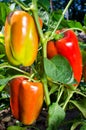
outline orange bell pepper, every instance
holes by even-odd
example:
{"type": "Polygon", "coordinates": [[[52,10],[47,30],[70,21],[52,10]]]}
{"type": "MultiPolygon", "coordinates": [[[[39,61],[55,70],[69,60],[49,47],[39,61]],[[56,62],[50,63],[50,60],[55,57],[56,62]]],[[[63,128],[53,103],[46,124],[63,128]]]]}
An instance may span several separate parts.
{"type": "Polygon", "coordinates": [[[23,124],[28,125],[32,124],[37,118],[38,117],[42,107],[44,94],[43,87],[42,83],[40,82],[35,82],[27,81],[29,80],[22,77],[18,77],[20,78],[15,78],[12,80],[11,80],[9,84],[10,84],[10,104],[12,113],[15,118],[23,123],[23,124]]]}
{"type": "MultiPolygon", "coordinates": [[[[14,11],[16,12],[11,12],[7,17],[6,19],[4,32],[5,38],[5,46],[6,52],[9,62],[13,64],[14,65],[20,65],[22,64],[24,66],[28,66],[32,65],[36,58],[37,57],[38,47],[39,38],[37,28],[34,20],[32,16],[28,13],[24,11],[14,11]]],[[[39,19],[40,24],[41,28],[43,24],[41,19],[39,19]]]]}

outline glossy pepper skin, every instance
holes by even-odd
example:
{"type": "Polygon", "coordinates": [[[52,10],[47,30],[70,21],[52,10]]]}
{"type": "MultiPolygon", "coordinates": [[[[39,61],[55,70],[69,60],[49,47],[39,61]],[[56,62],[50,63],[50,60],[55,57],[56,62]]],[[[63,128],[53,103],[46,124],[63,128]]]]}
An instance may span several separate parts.
{"type": "MultiPolygon", "coordinates": [[[[5,47],[7,56],[9,61],[14,65],[18,65],[22,64],[24,66],[28,66],[32,65],[35,60],[37,56],[38,48],[38,44],[39,38],[38,33],[35,22],[32,16],[30,16],[27,12],[23,11],[14,11],[16,12],[11,12],[7,17],[6,19],[4,31],[5,39],[5,47]]],[[[40,23],[41,22],[40,24],[42,25],[41,19],[40,21],[39,19],[40,23]]]]}
{"type": "Polygon", "coordinates": [[[75,34],[72,30],[69,30],[64,33],[64,37],[56,41],[49,41],[47,45],[47,55],[50,60],[53,56],[54,56],[58,54],[62,55],[63,56],[68,59],[69,62],[71,66],[74,73],[74,77],[78,83],[80,82],[82,74],[82,57],[78,43],[78,40],[75,34]]]}
{"type": "Polygon", "coordinates": [[[39,115],[40,111],[42,107],[43,101],[43,99],[44,95],[43,97],[44,92],[43,91],[43,87],[42,83],[38,82],[31,82],[26,79],[22,77],[18,77],[20,78],[15,78],[12,80],[11,80],[9,84],[10,84],[10,104],[12,113],[15,118],[23,123],[23,124],[28,125],[32,124],[37,118],[39,115]]]}

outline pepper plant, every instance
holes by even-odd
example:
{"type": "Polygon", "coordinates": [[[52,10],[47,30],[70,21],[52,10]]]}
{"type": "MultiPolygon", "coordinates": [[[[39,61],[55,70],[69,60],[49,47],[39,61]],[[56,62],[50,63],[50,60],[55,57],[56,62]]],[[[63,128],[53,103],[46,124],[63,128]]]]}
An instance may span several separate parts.
{"type": "MultiPolygon", "coordinates": [[[[64,15],[70,6],[73,0],[69,0],[67,5],[63,12],[59,10],[58,12],[50,12],[40,4],[39,0],[33,0],[29,2],[28,7],[22,2],[14,0],[15,4],[21,9],[19,11],[18,9],[11,11],[11,9],[5,19],[4,26],[4,30],[0,38],[0,44],[3,48],[3,52],[0,46],[1,52],[1,59],[0,68],[1,74],[0,78],[1,92],[6,88],[10,89],[9,97],[10,95],[10,106],[13,116],[23,124],[26,125],[32,125],[37,119],[45,103],[45,107],[48,111],[48,115],[46,121],[46,130],[55,130],[59,129],[60,125],[61,125],[62,121],[64,122],[66,115],[66,110],[75,106],[79,109],[82,114],[84,118],[86,118],[86,114],[85,110],[86,106],[85,102],[86,98],[86,94],[81,91],[80,84],[82,79],[84,83],[84,78],[82,74],[83,64],[83,58],[82,51],[80,45],[85,47],[85,45],[79,43],[77,35],[78,31],[85,32],[85,28],[78,22],[68,21],[64,19],[64,15]],[[75,99],[73,95],[77,95],[83,98],[84,105],[81,101],[75,99]],[[46,18],[42,16],[44,11],[45,11],[46,18]]],[[[71,130],[74,130],[79,124],[85,125],[81,120],[72,123],[71,130]]]]}

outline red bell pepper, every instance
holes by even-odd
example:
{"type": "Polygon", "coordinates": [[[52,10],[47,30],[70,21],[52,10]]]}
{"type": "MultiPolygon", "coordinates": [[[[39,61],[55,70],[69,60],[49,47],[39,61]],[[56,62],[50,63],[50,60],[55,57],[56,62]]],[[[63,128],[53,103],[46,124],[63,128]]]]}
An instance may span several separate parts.
{"type": "Polygon", "coordinates": [[[82,57],[79,46],[78,41],[78,40],[75,34],[72,30],[69,30],[64,32],[64,37],[56,41],[49,41],[47,45],[47,57],[50,59],[54,56],[58,54],[59,54],[65,57],[69,62],[72,68],[74,75],[74,77],[78,83],[80,82],[82,74],[82,57]]]}

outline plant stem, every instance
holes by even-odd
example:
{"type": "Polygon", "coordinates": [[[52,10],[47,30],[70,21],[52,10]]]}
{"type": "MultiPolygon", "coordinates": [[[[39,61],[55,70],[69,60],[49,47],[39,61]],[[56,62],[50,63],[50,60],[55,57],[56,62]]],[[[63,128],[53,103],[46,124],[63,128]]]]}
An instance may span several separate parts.
{"type": "MultiPolygon", "coordinates": [[[[50,99],[48,89],[47,81],[47,77],[45,73],[45,72],[44,70],[43,81],[42,79],[44,86],[45,96],[45,100],[48,107],[50,104],[50,99]]],[[[47,56],[46,48],[47,44],[47,43],[46,41],[43,45],[43,57],[44,55],[43,59],[44,60],[44,58],[48,57],[47,56]]],[[[44,61],[42,62],[44,63],[44,61]]]]}
{"type": "Polygon", "coordinates": [[[62,14],[58,22],[56,27],[52,33],[50,37],[52,39],[53,36],[61,22],[64,17],[65,14],[71,4],[73,0],[70,0],[67,5],[62,14]]]}
{"type": "Polygon", "coordinates": [[[60,33],[62,33],[62,34],[69,30],[77,30],[83,32],[84,32],[84,30],[80,28],[74,27],[66,29],[60,33]]]}
{"type": "MultiPolygon", "coordinates": [[[[46,49],[47,43],[47,39],[45,38],[39,23],[38,11],[37,4],[37,0],[32,0],[32,10],[33,14],[37,27],[39,34],[42,45],[43,49],[43,63],[44,63],[44,58],[47,57],[46,49]]],[[[45,100],[48,107],[50,104],[50,99],[48,90],[47,79],[45,72],[44,70],[42,81],[44,86],[45,100]]],[[[41,69],[41,68],[40,67],[40,69],[41,69]]],[[[44,65],[44,64],[43,64],[43,65],[44,65]]]]}
{"type": "Polygon", "coordinates": [[[45,97],[45,101],[48,107],[50,104],[50,99],[48,90],[47,81],[45,73],[44,73],[42,81],[44,86],[45,97]]]}
{"type": "Polygon", "coordinates": [[[61,97],[62,97],[63,92],[64,90],[64,86],[62,84],[61,87],[58,91],[61,89],[60,93],[58,92],[57,102],[59,102],[61,97]]]}
{"type": "Polygon", "coordinates": [[[0,69],[5,68],[10,68],[18,71],[28,76],[30,76],[30,74],[16,67],[12,66],[7,63],[2,64],[4,63],[0,64],[0,69]]]}
{"type": "Polygon", "coordinates": [[[68,90],[68,95],[66,101],[64,102],[63,109],[65,110],[66,107],[70,99],[73,95],[74,91],[70,90],[68,90]]]}
{"type": "Polygon", "coordinates": [[[40,37],[41,42],[44,42],[44,36],[42,30],[40,26],[38,14],[37,1],[38,0],[32,0],[32,9],[31,7],[33,14],[37,27],[40,37]]]}
{"type": "Polygon", "coordinates": [[[11,76],[10,79],[11,80],[15,78],[23,77],[28,79],[28,81],[39,82],[41,81],[37,80],[34,80],[33,77],[29,77],[25,75],[13,75],[15,76],[11,76]]]}
{"type": "Polygon", "coordinates": [[[47,56],[47,43],[46,41],[43,45],[43,53],[45,59],[47,56]]]}
{"type": "Polygon", "coordinates": [[[31,8],[27,7],[29,8],[26,7],[17,0],[14,0],[14,2],[18,4],[21,8],[27,11],[31,10],[31,8]]]}

